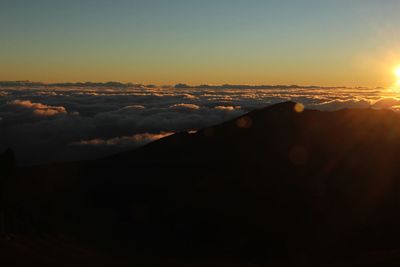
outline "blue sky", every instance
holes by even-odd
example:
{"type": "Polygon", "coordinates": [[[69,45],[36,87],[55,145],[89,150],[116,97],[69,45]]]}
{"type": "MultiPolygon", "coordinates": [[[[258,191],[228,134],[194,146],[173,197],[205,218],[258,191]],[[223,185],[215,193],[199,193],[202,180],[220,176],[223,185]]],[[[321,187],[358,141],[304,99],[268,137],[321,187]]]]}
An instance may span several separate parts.
{"type": "Polygon", "coordinates": [[[400,1],[374,1],[370,0],[336,1],[306,1],[206,0],[202,1],[186,0],[109,1],[101,0],[75,1],[40,0],[34,1],[2,0],[0,12],[0,32],[3,37],[0,46],[0,80],[78,81],[89,80],[95,81],[114,80],[150,83],[172,83],[176,82],[201,83],[286,83],[329,85],[354,85],[387,86],[393,78],[389,70],[400,61],[398,56],[399,40],[397,32],[400,22],[397,12],[400,8],[400,1]]]}

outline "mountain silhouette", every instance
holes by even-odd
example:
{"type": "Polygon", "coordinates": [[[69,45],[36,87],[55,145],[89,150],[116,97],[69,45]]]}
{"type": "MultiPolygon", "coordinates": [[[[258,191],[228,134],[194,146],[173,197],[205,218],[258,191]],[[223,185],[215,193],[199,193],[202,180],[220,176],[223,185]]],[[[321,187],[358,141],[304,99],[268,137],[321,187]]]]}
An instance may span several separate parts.
{"type": "Polygon", "coordinates": [[[298,103],[286,102],[259,109],[235,119],[191,133],[183,132],[161,139],[138,149],[96,160],[27,167],[17,169],[8,190],[10,196],[8,203],[14,223],[13,228],[16,233],[37,232],[62,233],[107,246],[111,252],[127,250],[152,255],[189,255],[194,258],[204,255],[223,255],[262,264],[282,260],[289,263],[306,264],[347,260],[372,251],[392,251],[400,248],[400,116],[391,110],[349,109],[328,112],[303,109],[298,103]]]}

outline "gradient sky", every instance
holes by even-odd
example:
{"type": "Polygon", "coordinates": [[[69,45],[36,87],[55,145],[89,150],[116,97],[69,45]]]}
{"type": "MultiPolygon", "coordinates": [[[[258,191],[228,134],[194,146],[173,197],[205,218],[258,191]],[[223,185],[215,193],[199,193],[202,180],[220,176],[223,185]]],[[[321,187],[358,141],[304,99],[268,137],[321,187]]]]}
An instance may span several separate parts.
{"type": "Polygon", "coordinates": [[[390,0],[318,0],[312,1],[220,0],[81,0],[0,0],[0,80],[26,80],[50,82],[73,81],[115,81],[166,84],[181,82],[193,84],[207,83],[276,84],[374,86],[388,86],[394,82],[393,67],[400,64],[400,15],[400,1],[390,0]]]}

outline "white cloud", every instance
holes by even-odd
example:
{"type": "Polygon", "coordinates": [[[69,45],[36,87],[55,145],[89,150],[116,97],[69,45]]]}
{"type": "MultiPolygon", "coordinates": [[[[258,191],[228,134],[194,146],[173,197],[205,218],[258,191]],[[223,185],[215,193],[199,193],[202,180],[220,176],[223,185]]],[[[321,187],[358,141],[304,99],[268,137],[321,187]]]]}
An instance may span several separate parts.
{"type": "Polygon", "coordinates": [[[232,111],[236,109],[240,109],[242,107],[238,106],[240,107],[236,106],[237,107],[231,106],[216,106],[215,109],[220,110],[232,111]]]}
{"type": "Polygon", "coordinates": [[[14,100],[10,102],[7,104],[27,108],[32,110],[33,114],[40,116],[54,116],[60,114],[66,114],[67,112],[65,108],[61,106],[51,106],[40,103],[34,103],[28,100],[14,100]]]}
{"type": "Polygon", "coordinates": [[[170,108],[175,109],[183,109],[196,110],[200,108],[201,107],[195,104],[191,104],[181,103],[179,104],[175,104],[170,106],[170,108]]]}
{"type": "Polygon", "coordinates": [[[103,139],[97,138],[88,140],[84,140],[77,142],[73,142],[72,145],[89,146],[140,146],[151,142],[168,136],[174,134],[171,132],[166,133],[162,133],[156,134],[147,133],[137,134],[130,136],[115,137],[108,139],[103,139]]]}

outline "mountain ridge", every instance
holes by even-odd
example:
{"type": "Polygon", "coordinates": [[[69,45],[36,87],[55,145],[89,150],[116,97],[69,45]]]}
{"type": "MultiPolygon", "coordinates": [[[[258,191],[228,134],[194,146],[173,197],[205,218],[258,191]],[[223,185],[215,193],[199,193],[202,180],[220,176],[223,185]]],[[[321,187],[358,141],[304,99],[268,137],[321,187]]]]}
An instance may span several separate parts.
{"type": "Polygon", "coordinates": [[[349,109],[332,112],[296,109],[296,102],[286,102],[253,111],[238,118],[191,133],[180,133],[164,138],[138,149],[91,161],[39,166],[19,169],[10,190],[12,207],[21,207],[17,214],[29,214],[37,219],[36,225],[47,232],[49,223],[58,231],[71,232],[79,236],[104,242],[148,250],[158,253],[183,249],[189,254],[198,251],[244,257],[262,263],[277,259],[296,260],[300,254],[312,261],[334,261],[373,250],[399,249],[400,215],[400,160],[397,155],[400,150],[400,116],[391,110],[349,109]]]}

